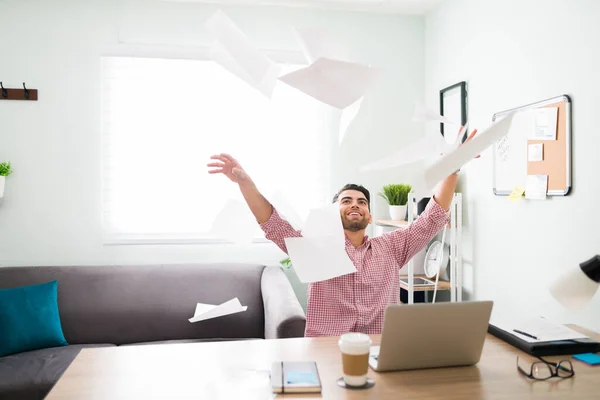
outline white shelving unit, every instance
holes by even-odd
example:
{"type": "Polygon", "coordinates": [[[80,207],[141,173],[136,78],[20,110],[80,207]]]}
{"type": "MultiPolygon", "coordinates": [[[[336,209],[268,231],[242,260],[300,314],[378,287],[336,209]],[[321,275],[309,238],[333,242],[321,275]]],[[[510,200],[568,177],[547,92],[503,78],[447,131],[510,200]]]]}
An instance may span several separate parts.
{"type": "MultiPolygon", "coordinates": [[[[451,302],[462,301],[462,226],[462,193],[455,193],[450,208],[450,219],[447,234],[449,238],[449,287],[446,286],[450,292],[450,298],[451,302]]],[[[414,262],[412,258],[408,264],[408,300],[409,304],[413,304],[414,300],[414,288],[413,281],[415,276],[414,271],[414,262]]],[[[409,225],[414,220],[413,207],[408,206],[408,219],[405,224],[409,225]]],[[[413,193],[409,194],[408,204],[411,205],[414,203],[413,193]]],[[[438,290],[440,290],[440,285],[443,281],[438,282],[438,290]]],[[[432,290],[431,288],[426,290],[432,290]]]]}

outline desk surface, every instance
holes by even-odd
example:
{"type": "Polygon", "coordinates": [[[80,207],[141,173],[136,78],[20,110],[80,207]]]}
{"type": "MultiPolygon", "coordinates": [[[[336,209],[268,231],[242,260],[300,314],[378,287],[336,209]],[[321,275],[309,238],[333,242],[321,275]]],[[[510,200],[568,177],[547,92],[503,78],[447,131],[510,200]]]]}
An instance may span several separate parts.
{"type": "MultiPolygon", "coordinates": [[[[373,388],[366,390],[346,390],[336,386],[336,381],[342,374],[341,358],[337,345],[337,338],[261,340],[191,344],[151,345],[110,348],[86,349],[81,352],[46,398],[47,400],[84,399],[184,399],[222,398],[215,391],[219,384],[236,385],[231,377],[243,369],[254,370],[269,370],[272,361],[289,360],[316,360],[323,385],[322,395],[280,395],[276,398],[375,399],[502,399],[529,398],[538,399],[557,398],[588,399],[597,398],[600,388],[600,370],[572,359],[576,375],[570,379],[533,382],[521,376],[516,369],[516,356],[534,360],[529,356],[489,334],[485,343],[481,360],[476,366],[379,373],[369,370],[369,375],[377,382],[373,388]]],[[[577,329],[598,340],[600,335],[577,329]]],[[[379,343],[380,335],[372,335],[373,342],[379,343]]],[[[547,357],[554,361],[568,357],[547,357]]],[[[237,398],[250,399],[250,395],[237,398]]]]}

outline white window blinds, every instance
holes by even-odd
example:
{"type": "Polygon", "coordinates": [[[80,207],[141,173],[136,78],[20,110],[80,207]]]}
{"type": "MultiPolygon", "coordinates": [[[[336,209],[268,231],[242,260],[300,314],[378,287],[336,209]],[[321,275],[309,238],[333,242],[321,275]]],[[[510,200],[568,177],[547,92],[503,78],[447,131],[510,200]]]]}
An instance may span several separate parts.
{"type": "MultiPolygon", "coordinates": [[[[283,193],[297,213],[304,217],[310,208],[321,206],[333,194],[325,192],[329,186],[329,108],[279,81],[271,100],[211,61],[148,58],[104,57],[102,61],[103,203],[105,237],[108,242],[194,242],[214,239],[207,234],[215,217],[229,198],[242,199],[237,186],[222,175],[209,175],[207,166],[211,154],[228,153],[237,158],[267,198],[276,191],[283,193]]],[[[285,66],[285,73],[299,66],[285,66]]]]}

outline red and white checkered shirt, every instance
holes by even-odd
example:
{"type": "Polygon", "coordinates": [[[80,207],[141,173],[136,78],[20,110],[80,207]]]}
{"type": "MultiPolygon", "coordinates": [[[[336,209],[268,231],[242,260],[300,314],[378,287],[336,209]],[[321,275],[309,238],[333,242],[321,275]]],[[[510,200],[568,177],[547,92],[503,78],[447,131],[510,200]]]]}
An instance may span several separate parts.
{"type": "MultiPolygon", "coordinates": [[[[399,303],[399,269],[403,266],[417,253],[424,248],[449,220],[449,214],[432,199],[418,218],[406,228],[385,233],[372,239],[366,236],[362,245],[356,249],[346,236],[346,251],[357,270],[357,272],[322,281],[309,284],[307,296],[307,320],[305,333],[306,337],[325,336],[338,336],[347,332],[360,332],[370,334],[378,334],[382,332],[385,308],[390,304],[399,303]]],[[[301,236],[301,232],[296,230],[274,210],[269,220],[261,225],[266,237],[287,253],[284,238],[301,236]]]]}

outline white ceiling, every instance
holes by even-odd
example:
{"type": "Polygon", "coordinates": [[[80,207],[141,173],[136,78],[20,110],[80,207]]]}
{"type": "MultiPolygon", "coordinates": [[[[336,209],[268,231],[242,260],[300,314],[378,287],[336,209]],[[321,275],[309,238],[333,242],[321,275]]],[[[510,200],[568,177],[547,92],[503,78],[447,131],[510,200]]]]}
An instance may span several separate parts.
{"type": "Polygon", "coordinates": [[[161,1],[174,2],[205,3],[213,4],[234,5],[272,5],[286,7],[312,8],[321,9],[374,12],[394,14],[424,15],[445,0],[163,0],[161,1]]]}

